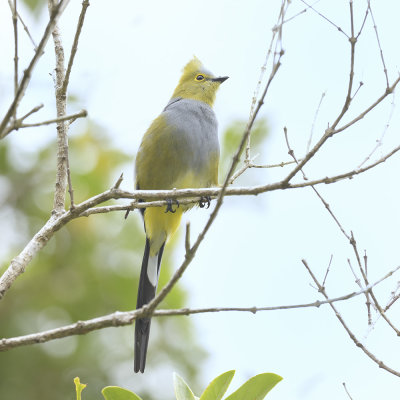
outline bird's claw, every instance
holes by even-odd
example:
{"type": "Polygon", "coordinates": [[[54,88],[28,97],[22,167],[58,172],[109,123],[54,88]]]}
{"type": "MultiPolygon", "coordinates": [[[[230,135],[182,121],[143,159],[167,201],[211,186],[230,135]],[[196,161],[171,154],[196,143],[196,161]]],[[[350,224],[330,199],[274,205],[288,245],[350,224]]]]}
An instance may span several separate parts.
{"type": "Polygon", "coordinates": [[[210,207],[211,197],[209,196],[201,196],[199,203],[199,207],[202,208],[206,207],[204,208],[208,209],[210,207]]]}
{"type": "Polygon", "coordinates": [[[179,201],[176,199],[166,199],[167,205],[165,212],[166,213],[170,212],[175,214],[176,210],[173,210],[172,205],[174,203],[178,204],[177,205],[177,208],[179,208],[179,201]]]}

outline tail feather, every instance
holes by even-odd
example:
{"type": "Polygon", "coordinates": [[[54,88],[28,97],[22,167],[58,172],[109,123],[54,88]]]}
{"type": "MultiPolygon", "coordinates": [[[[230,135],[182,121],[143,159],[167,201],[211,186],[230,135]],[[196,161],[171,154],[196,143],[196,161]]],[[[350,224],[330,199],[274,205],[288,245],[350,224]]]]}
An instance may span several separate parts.
{"type": "MultiPolygon", "coordinates": [[[[161,247],[157,255],[150,257],[150,242],[147,237],[142,264],[138,292],[136,309],[140,308],[144,305],[149,303],[155,296],[157,288],[159,270],[165,243],[161,247]]],[[[134,371],[143,373],[145,368],[148,343],[149,339],[151,318],[142,318],[136,320],[135,327],[135,338],[134,361],[134,371]]]]}

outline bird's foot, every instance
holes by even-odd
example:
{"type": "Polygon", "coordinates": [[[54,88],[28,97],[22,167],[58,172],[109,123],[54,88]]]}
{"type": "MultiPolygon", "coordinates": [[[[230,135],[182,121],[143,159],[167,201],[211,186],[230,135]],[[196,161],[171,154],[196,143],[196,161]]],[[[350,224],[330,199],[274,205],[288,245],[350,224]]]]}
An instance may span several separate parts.
{"type": "Polygon", "coordinates": [[[179,207],[179,201],[176,199],[166,199],[167,205],[165,212],[165,213],[172,212],[170,213],[174,213],[176,212],[176,208],[174,211],[171,204],[176,203],[178,209],[179,207]]]}
{"type": "Polygon", "coordinates": [[[202,208],[206,207],[204,208],[208,209],[210,207],[211,197],[209,196],[201,196],[199,203],[199,207],[202,208]]]}

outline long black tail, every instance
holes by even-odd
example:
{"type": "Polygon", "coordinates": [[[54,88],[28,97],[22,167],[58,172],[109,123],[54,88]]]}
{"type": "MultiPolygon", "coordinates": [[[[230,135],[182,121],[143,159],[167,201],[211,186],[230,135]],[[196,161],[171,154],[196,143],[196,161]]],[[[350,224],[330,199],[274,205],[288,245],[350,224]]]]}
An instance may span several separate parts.
{"type": "MultiPolygon", "coordinates": [[[[138,290],[138,293],[136,309],[141,308],[144,304],[148,304],[155,296],[157,288],[158,279],[158,275],[165,243],[161,247],[158,253],[155,257],[150,257],[150,242],[147,237],[142,264],[138,290]]],[[[151,318],[142,318],[137,320],[136,319],[135,328],[134,365],[134,371],[143,373],[145,368],[148,343],[149,339],[151,318]]]]}

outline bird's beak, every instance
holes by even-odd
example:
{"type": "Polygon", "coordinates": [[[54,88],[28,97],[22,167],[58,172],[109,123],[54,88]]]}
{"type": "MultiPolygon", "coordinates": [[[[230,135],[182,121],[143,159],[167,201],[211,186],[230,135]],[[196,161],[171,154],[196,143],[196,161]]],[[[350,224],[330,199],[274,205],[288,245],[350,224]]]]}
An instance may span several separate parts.
{"type": "Polygon", "coordinates": [[[211,79],[212,81],[221,83],[228,79],[230,77],[226,76],[224,77],[219,77],[211,79]]]}

